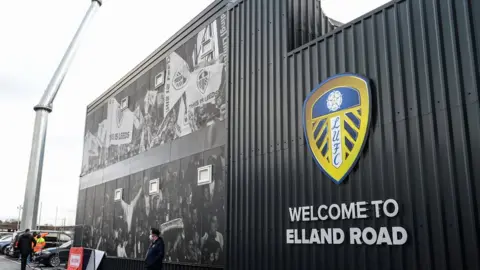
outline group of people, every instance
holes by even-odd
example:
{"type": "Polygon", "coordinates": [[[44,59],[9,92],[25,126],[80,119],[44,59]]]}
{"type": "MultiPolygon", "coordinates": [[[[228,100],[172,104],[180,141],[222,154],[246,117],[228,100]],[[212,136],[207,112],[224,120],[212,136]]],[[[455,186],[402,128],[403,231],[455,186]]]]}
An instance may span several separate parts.
{"type": "Polygon", "coordinates": [[[16,243],[18,250],[19,248],[20,254],[21,266],[21,270],[25,270],[26,268],[27,262],[29,262],[33,252],[39,252],[45,247],[46,243],[44,238],[42,234],[38,234],[35,232],[31,234],[29,229],[26,229],[24,233],[19,237],[16,243]]]}
{"type": "Polygon", "coordinates": [[[165,247],[164,252],[165,262],[213,265],[223,265],[225,257],[225,245],[224,240],[226,217],[225,210],[224,151],[221,147],[206,154],[191,156],[184,159],[149,169],[135,174],[126,179],[106,184],[102,187],[93,187],[86,190],[85,194],[86,205],[84,218],[80,217],[77,222],[85,224],[75,233],[82,237],[82,246],[102,250],[110,256],[128,258],[143,259],[149,247],[149,229],[154,226],[160,229],[165,247]],[[212,183],[200,186],[196,185],[197,169],[203,164],[213,164],[212,183]],[[114,188],[125,186],[124,195],[118,202],[114,200],[114,188]],[[159,193],[149,194],[150,180],[158,179],[159,193]]]}
{"type": "MultiPolygon", "coordinates": [[[[163,102],[148,107],[146,111],[142,113],[140,102],[138,101],[137,107],[142,119],[141,124],[137,127],[133,127],[132,134],[132,142],[127,144],[119,145],[110,145],[107,147],[100,146],[99,150],[99,154],[90,158],[88,164],[84,164],[83,173],[88,173],[106,167],[139,154],[159,145],[170,142],[182,136],[178,122],[180,117],[187,117],[191,132],[199,130],[217,121],[222,121],[226,118],[227,109],[225,101],[225,92],[220,90],[215,93],[215,98],[212,102],[202,104],[185,113],[180,113],[178,104],[183,101],[179,101],[167,115],[163,116],[163,102]]],[[[159,92],[158,96],[163,96],[164,92],[159,92]]]]}
{"type": "MultiPolygon", "coordinates": [[[[31,257],[33,252],[38,252],[42,250],[45,246],[45,240],[42,234],[37,234],[35,231],[32,235],[29,229],[26,229],[24,233],[19,236],[17,243],[17,247],[20,252],[21,270],[25,270],[28,262],[31,257]]],[[[160,236],[160,232],[157,228],[152,228],[149,235],[150,243],[144,259],[145,263],[145,268],[148,270],[161,270],[164,256],[164,244],[163,240],[160,236]]]]}

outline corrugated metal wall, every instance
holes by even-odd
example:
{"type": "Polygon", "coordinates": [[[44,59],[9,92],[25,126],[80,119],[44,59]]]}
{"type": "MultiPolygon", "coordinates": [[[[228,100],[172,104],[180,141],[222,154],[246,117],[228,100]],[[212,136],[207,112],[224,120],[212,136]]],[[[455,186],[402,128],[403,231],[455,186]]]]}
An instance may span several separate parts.
{"type": "MultiPolygon", "coordinates": [[[[120,270],[118,269],[127,270],[142,270],[146,269],[144,261],[140,260],[126,259],[109,257],[105,257],[102,261],[99,270],[120,270]]],[[[206,270],[223,269],[219,267],[193,265],[185,264],[174,264],[164,263],[163,270],[206,270]]]]}
{"type": "Polygon", "coordinates": [[[230,51],[228,143],[229,169],[228,202],[228,269],[480,269],[480,219],[480,183],[480,113],[478,97],[480,42],[480,2],[463,0],[413,0],[397,1],[386,9],[366,17],[291,52],[287,52],[287,21],[284,17],[288,12],[288,0],[244,0],[229,11],[230,29],[230,51]],[[331,75],[344,72],[352,72],[367,75],[373,82],[373,115],[370,136],[357,168],[342,185],[336,186],[316,167],[305,145],[301,116],[303,101],[314,86],[331,75]],[[285,245],[285,230],[289,228],[391,226],[400,225],[408,229],[409,239],[405,246],[327,245],[285,245]],[[288,207],[360,201],[383,200],[394,197],[400,204],[400,215],[392,219],[330,221],[298,225],[289,222],[288,207]]]}
{"type": "Polygon", "coordinates": [[[322,1],[316,0],[287,0],[288,40],[288,48],[293,49],[305,44],[333,30],[335,28],[328,21],[328,19],[322,11],[321,6],[322,1]]]}

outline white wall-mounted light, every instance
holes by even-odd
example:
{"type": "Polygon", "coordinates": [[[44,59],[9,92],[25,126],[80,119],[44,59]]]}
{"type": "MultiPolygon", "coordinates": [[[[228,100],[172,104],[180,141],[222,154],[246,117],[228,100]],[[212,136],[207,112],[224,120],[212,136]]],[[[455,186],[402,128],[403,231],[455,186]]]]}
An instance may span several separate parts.
{"type": "Polygon", "coordinates": [[[154,82],[155,84],[155,88],[157,88],[163,85],[165,81],[164,79],[165,71],[162,71],[156,75],[155,78],[154,82]]]}
{"type": "Polygon", "coordinates": [[[121,100],[120,107],[121,110],[126,110],[124,109],[128,108],[129,104],[129,97],[127,96],[125,97],[121,100]]]}
{"type": "Polygon", "coordinates": [[[114,201],[119,201],[123,199],[123,188],[119,188],[115,190],[114,197],[114,201]]]}
{"type": "Polygon", "coordinates": [[[206,165],[208,166],[199,167],[197,170],[197,186],[209,184],[212,182],[212,165],[206,165]]]}
{"type": "Polygon", "coordinates": [[[149,195],[158,194],[160,189],[159,188],[159,180],[158,178],[156,179],[150,180],[149,183],[149,195]]]}

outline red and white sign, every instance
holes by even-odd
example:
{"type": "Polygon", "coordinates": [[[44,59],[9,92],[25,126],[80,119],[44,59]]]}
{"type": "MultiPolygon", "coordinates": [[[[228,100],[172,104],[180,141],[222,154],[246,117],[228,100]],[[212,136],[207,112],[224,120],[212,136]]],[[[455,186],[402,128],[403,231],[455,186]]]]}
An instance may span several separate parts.
{"type": "Polygon", "coordinates": [[[68,264],[68,270],[80,270],[82,269],[83,259],[84,249],[81,247],[72,247],[70,250],[68,264]]]}

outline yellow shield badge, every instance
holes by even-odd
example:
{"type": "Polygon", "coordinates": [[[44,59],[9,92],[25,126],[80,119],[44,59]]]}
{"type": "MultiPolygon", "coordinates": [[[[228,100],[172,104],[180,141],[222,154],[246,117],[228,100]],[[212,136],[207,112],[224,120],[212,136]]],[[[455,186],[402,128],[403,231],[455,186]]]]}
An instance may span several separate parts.
{"type": "Polygon", "coordinates": [[[317,164],[334,183],[339,184],[345,179],[357,163],[367,138],[368,134],[371,116],[371,95],[369,83],[367,79],[355,74],[339,74],[328,79],[316,87],[307,97],[304,103],[303,114],[303,121],[305,137],[309,148],[317,164]]]}

